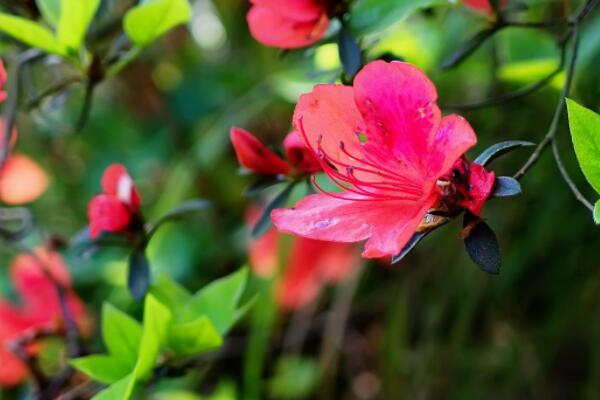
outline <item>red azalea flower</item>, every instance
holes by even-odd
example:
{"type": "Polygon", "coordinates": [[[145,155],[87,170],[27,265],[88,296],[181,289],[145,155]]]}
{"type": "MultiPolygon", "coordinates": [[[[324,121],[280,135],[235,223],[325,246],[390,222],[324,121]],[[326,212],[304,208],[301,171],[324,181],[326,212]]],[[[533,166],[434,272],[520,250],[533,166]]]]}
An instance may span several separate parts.
{"type": "Polygon", "coordinates": [[[239,163],[245,168],[258,175],[289,175],[294,173],[309,174],[315,173],[321,170],[320,163],[306,146],[298,133],[294,131],[288,134],[284,141],[284,146],[286,161],[271,151],[254,136],[249,132],[240,128],[235,127],[231,129],[230,135],[231,141],[239,163]]]}
{"type": "MultiPolygon", "coordinates": [[[[296,309],[306,305],[316,297],[323,285],[336,283],[342,281],[354,272],[357,261],[357,253],[352,245],[321,241],[298,237],[293,240],[288,258],[284,265],[284,271],[277,285],[277,302],[284,309],[296,309]]],[[[271,229],[258,239],[249,238],[249,263],[253,271],[261,277],[268,278],[276,274],[278,263],[278,249],[280,236],[275,229],[271,229]]],[[[247,218],[250,226],[260,217],[259,209],[251,209],[247,218]]]]}
{"type": "MultiPolygon", "coordinates": [[[[68,290],[68,307],[82,334],[89,334],[89,321],[82,302],[71,289],[70,276],[64,262],[58,253],[52,252],[45,249],[35,249],[35,256],[28,254],[22,254],[15,259],[11,266],[11,278],[16,291],[21,298],[20,307],[0,299],[0,386],[5,387],[15,386],[25,379],[27,372],[25,365],[7,348],[11,341],[40,330],[60,331],[62,327],[62,314],[56,290],[55,284],[59,284],[68,290]]],[[[35,354],[40,350],[40,346],[30,345],[27,350],[35,354]]]]}
{"type": "Polygon", "coordinates": [[[95,196],[90,203],[88,210],[88,216],[90,223],[90,237],[95,238],[103,232],[119,233],[127,229],[131,222],[133,217],[139,210],[141,201],[136,187],[124,166],[120,164],[112,164],[105,171],[102,178],[102,184],[103,194],[95,196]]]}
{"type": "Polygon", "coordinates": [[[316,239],[340,242],[355,242],[367,240],[362,256],[372,258],[398,254],[417,229],[431,228],[429,218],[425,218],[431,209],[452,213],[465,208],[478,215],[485,200],[490,195],[495,178],[495,174],[467,162],[463,155],[476,141],[476,135],[466,120],[456,115],[443,117],[437,105],[437,93],[433,84],[422,71],[406,63],[376,61],[369,64],[356,76],[353,87],[332,84],[316,86],[312,92],[301,96],[295,110],[294,124],[302,133],[306,143],[318,157],[326,174],[344,190],[340,193],[323,193],[309,196],[299,202],[295,208],[274,210],[271,215],[275,226],[281,231],[316,239]]]}
{"type": "Polygon", "coordinates": [[[313,44],[322,38],[328,28],[329,22],[327,11],[326,2],[317,0],[286,0],[284,5],[280,0],[250,0],[253,5],[247,15],[247,19],[251,35],[259,42],[267,46],[286,49],[299,48],[313,44]]]}
{"type": "MultiPolygon", "coordinates": [[[[9,155],[0,170],[0,202],[11,205],[16,205],[28,203],[33,201],[40,197],[46,190],[48,186],[48,176],[42,168],[30,158],[22,154],[17,153],[9,155]]],[[[10,142],[11,149],[17,141],[18,135],[16,129],[13,129],[10,142]]],[[[0,118],[0,142],[4,134],[4,121],[0,118]]],[[[2,77],[2,72],[0,67],[0,84],[2,77]]]]}
{"type": "Polygon", "coordinates": [[[7,97],[7,93],[3,89],[7,81],[7,74],[5,69],[4,64],[2,59],[0,59],[0,102],[3,102],[7,97]]]}
{"type": "MultiPolygon", "coordinates": [[[[489,14],[493,14],[493,9],[489,1],[490,0],[464,0],[464,4],[468,7],[473,9],[479,11],[489,14]]],[[[500,8],[506,7],[507,0],[500,0],[500,8]]]]}

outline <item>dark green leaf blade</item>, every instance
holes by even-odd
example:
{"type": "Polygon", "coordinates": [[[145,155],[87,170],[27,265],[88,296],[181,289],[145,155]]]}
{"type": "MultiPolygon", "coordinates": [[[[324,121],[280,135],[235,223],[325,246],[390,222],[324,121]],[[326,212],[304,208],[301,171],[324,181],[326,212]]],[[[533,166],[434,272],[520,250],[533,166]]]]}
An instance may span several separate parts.
{"type": "Polygon", "coordinates": [[[466,227],[473,224],[468,235],[464,240],[465,248],[471,259],[481,270],[490,274],[499,274],[501,263],[501,255],[496,235],[486,222],[469,213],[465,213],[463,225],[466,227]]]}
{"type": "Polygon", "coordinates": [[[346,74],[351,80],[360,69],[362,61],[362,56],[360,47],[356,39],[348,28],[343,25],[339,32],[338,41],[338,46],[339,56],[346,74]]]}
{"type": "Polygon", "coordinates": [[[146,257],[144,249],[138,249],[134,249],[130,256],[129,262],[128,281],[128,287],[133,299],[140,300],[147,294],[150,284],[150,268],[149,263],[146,257]]]}
{"type": "Polygon", "coordinates": [[[534,144],[533,142],[512,140],[510,141],[505,141],[497,143],[491,146],[482,152],[473,162],[484,166],[488,165],[492,161],[502,155],[519,147],[528,146],[533,146],[534,144]]]}
{"type": "Polygon", "coordinates": [[[500,176],[496,178],[491,196],[494,197],[509,197],[518,195],[522,193],[521,185],[517,180],[511,177],[507,176],[500,176]]]}
{"type": "Polygon", "coordinates": [[[296,182],[290,182],[267,206],[264,211],[261,217],[256,224],[252,230],[252,235],[255,239],[261,236],[271,227],[271,219],[270,215],[273,210],[281,207],[286,203],[292,192],[292,191],[296,184],[296,182]]]}

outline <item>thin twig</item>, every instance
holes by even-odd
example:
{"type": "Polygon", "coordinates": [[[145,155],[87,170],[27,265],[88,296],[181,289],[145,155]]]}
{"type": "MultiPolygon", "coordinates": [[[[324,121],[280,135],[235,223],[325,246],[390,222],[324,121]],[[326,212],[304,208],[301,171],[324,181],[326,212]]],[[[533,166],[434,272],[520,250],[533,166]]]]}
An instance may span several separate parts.
{"type": "MultiPolygon", "coordinates": [[[[548,145],[550,145],[556,134],[565,105],[565,100],[569,95],[573,80],[577,58],[579,47],[579,41],[580,37],[579,32],[579,27],[576,23],[568,35],[573,37],[573,48],[567,71],[566,81],[558,101],[554,115],[550,126],[543,140],[538,144],[529,158],[513,177],[518,180],[522,178],[525,174],[537,161],[542,153],[548,145]]],[[[566,46],[566,42],[562,45],[566,46]]]]}
{"type": "Polygon", "coordinates": [[[557,140],[554,139],[552,142],[552,148],[555,161],[562,176],[565,181],[575,196],[577,200],[589,210],[593,213],[594,207],[583,195],[579,190],[576,185],[570,177],[560,157],[557,140]]]}
{"type": "Polygon", "coordinates": [[[5,103],[4,116],[4,135],[1,139],[0,150],[0,169],[2,168],[10,152],[10,142],[13,128],[15,123],[18,106],[19,88],[20,75],[22,67],[29,62],[43,55],[42,52],[36,49],[30,49],[17,56],[12,66],[9,70],[9,79],[7,87],[8,97],[5,103]]]}
{"type": "Polygon", "coordinates": [[[83,82],[83,79],[80,77],[70,77],[47,88],[41,92],[33,98],[27,101],[25,107],[28,111],[36,107],[46,98],[64,89],[73,84],[83,82]]]}

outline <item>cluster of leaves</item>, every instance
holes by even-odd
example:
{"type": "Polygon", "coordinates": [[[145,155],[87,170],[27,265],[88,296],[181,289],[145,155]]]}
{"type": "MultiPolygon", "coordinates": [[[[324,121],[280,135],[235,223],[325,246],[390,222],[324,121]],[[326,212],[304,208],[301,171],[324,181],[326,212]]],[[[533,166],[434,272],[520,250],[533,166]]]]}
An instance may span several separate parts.
{"type": "Polygon", "coordinates": [[[180,374],[204,360],[196,358],[221,347],[223,343],[223,337],[252,304],[251,300],[239,305],[244,292],[248,276],[248,270],[243,268],[227,277],[215,281],[193,294],[165,276],[161,276],[152,287],[144,302],[144,318],[142,324],[108,303],[104,304],[102,312],[102,335],[108,354],[87,356],[71,360],[71,365],[96,381],[110,386],[94,398],[98,400],[125,400],[130,399],[138,385],[156,376],[180,374]],[[196,357],[192,363],[189,357],[196,357]]]}

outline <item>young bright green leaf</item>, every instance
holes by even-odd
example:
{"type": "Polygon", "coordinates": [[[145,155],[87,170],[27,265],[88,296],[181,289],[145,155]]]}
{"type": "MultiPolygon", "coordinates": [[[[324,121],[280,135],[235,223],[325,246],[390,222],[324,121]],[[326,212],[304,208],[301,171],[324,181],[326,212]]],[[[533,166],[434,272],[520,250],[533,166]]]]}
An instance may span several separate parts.
{"type": "Polygon", "coordinates": [[[124,30],[134,44],[141,46],[145,46],[149,44],[166,32],[176,26],[185,23],[189,21],[191,14],[190,6],[187,0],[147,0],[127,12],[124,18],[124,30]]]}
{"type": "Polygon", "coordinates": [[[107,384],[111,384],[116,382],[127,376],[131,371],[131,367],[124,364],[121,360],[116,357],[108,355],[92,355],[75,359],[69,361],[69,364],[84,374],[101,383],[107,384]]]}
{"type": "Polygon", "coordinates": [[[182,322],[171,325],[168,335],[168,346],[177,354],[183,356],[188,356],[195,355],[220,347],[224,341],[221,336],[216,330],[212,323],[206,316],[203,316],[191,322],[182,322]]]}
{"type": "Polygon", "coordinates": [[[417,11],[428,7],[448,5],[448,0],[404,0],[400,1],[380,0],[358,0],[353,2],[353,6],[351,11],[352,17],[350,22],[352,29],[356,35],[361,36],[367,34],[376,33],[384,30],[393,24],[399,22],[417,11]]]}
{"type": "Polygon", "coordinates": [[[3,13],[0,13],[0,30],[10,36],[19,41],[32,47],[37,48],[46,52],[61,55],[66,55],[65,48],[57,41],[52,32],[43,26],[27,19],[3,13]]]}
{"type": "Polygon", "coordinates": [[[195,294],[185,307],[183,318],[184,321],[191,321],[204,315],[208,317],[221,335],[224,335],[236,321],[238,304],[246,285],[248,274],[247,268],[243,268],[238,271],[213,282],[195,294]]]}
{"type": "Polygon", "coordinates": [[[138,358],[134,372],[134,378],[137,380],[144,379],[151,373],[155,366],[157,357],[161,348],[166,342],[169,324],[172,315],[169,309],[151,295],[147,295],[145,300],[144,311],[143,331],[139,351],[138,358]]]}
{"type": "Polygon", "coordinates": [[[135,386],[135,380],[132,375],[128,375],[117,382],[113,384],[93,397],[92,400],[129,400],[133,393],[135,386]]]}
{"type": "Polygon", "coordinates": [[[61,13],[57,28],[57,35],[58,41],[72,51],[79,49],[87,31],[90,23],[100,4],[100,0],[61,0],[61,13]]]}
{"type": "Polygon", "coordinates": [[[596,192],[600,193],[600,115],[584,107],[567,98],[567,104],[569,119],[569,124],[576,155],[581,169],[586,178],[596,192]]]}
{"type": "Polygon", "coordinates": [[[600,225],[600,200],[599,200],[595,203],[593,213],[593,218],[596,225],[600,225]]]}
{"type": "Polygon", "coordinates": [[[57,25],[60,18],[60,12],[61,0],[36,0],[36,3],[45,21],[49,24],[54,27],[57,25]]]}
{"type": "Polygon", "coordinates": [[[138,356],[138,350],[142,336],[142,327],[137,321],[108,303],[104,303],[102,311],[102,333],[105,344],[110,354],[130,367],[130,371],[134,366],[138,356]]]}
{"type": "Polygon", "coordinates": [[[176,282],[164,274],[160,274],[155,283],[151,286],[150,293],[159,301],[173,311],[178,307],[188,302],[192,294],[176,282]]]}
{"type": "Polygon", "coordinates": [[[308,358],[294,357],[286,357],[279,360],[275,369],[275,375],[272,379],[269,384],[270,393],[273,398],[284,398],[293,399],[308,398],[314,391],[317,387],[319,375],[319,368],[317,363],[313,360],[308,358]]]}

